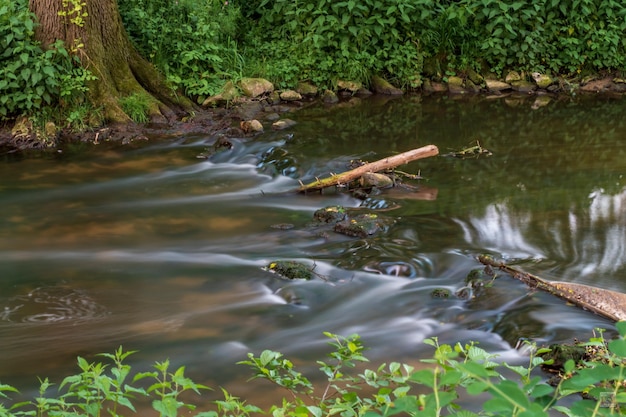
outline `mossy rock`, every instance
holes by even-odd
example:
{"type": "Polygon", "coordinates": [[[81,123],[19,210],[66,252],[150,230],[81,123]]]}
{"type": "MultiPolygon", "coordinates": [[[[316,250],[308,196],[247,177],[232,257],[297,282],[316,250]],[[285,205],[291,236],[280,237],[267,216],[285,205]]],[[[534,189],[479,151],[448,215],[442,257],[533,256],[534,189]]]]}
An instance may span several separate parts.
{"type": "Polygon", "coordinates": [[[313,216],[315,220],[321,223],[336,223],[341,221],[346,218],[346,211],[344,207],[340,206],[329,206],[315,211],[313,216]]]}
{"type": "Polygon", "coordinates": [[[336,223],[333,230],[338,233],[353,237],[365,238],[387,229],[393,221],[389,218],[383,217],[373,213],[368,213],[366,214],[361,214],[351,218],[343,220],[343,221],[336,223]]]}
{"type": "Polygon", "coordinates": [[[263,268],[265,270],[276,274],[285,279],[292,280],[298,279],[309,280],[313,277],[312,269],[307,265],[294,261],[273,261],[263,268]]]}
{"type": "Polygon", "coordinates": [[[444,288],[437,288],[432,291],[431,292],[431,297],[434,298],[442,298],[446,299],[450,298],[451,294],[451,290],[444,288]]]}

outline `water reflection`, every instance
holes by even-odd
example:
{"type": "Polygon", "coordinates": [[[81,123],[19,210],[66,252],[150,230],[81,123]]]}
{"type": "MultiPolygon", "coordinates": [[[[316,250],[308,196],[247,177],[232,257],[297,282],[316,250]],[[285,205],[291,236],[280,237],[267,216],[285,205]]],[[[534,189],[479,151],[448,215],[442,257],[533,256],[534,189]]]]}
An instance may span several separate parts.
{"type": "Polygon", "coordinates": [[[617,285],[601,277],[619,275],[624,276],[626,259],[626,188],[614,194],[610,194],[601,189],[596,189],[590,192],[587,205],[578,205],[568,210],[548,215],[512,207],[507,202],[488,204],[481,215],[472,214],[466,219],[455,219],[462,229],[465,241],[474,246],[488,250],[507,258],[560,261],[564,263],[559,269],[558,274],[562,276],[561,280],[569,280],[573,282],[597,282],[610,288],[624,289],[623,283],[617,285]]]}

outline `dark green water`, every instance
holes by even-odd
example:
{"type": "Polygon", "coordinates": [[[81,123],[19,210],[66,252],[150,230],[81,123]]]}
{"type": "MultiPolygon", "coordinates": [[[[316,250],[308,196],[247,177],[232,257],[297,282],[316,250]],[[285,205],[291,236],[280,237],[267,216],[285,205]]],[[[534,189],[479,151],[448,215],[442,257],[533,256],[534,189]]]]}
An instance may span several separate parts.
{"type": "Polygon", "coordinates": [[[168,357],[177,365],[187,364],[189,375],[211,386],[223,385],[256,403],[272,401],[256,384],[253,392],[240,383],[249,376],[247,369],[233,365],[250,351],[280,350],[309,370],[328,351],[322,331],[362,335],[374,363],[395,360],[414,363],[431,353],[421,340],[435,336],[446,342],[473,340],[513,361],[520,356],[513,347],[523,338],[548,343],[589,337],[596,326],[613,331],[613,323],[542,293],[532,292],[505,274],[473,299],[431,297],[434,288],[462,289],[467,275],[480,266],[474,258],[479,253],[491,253],[544,278],[588,284],[626,292],[626,101],[594,98],[554,101],[542,107],[532,98],[458,100],[414,97],[391,100],[374,98],[330,108],[316,106],[288,115],[299,123],[291,131],[270,131],[253,139],[233,139],[234,148],[203,160],[215,137],[183,137],[177,142],[151,142],[136,148],[107,145],[73,145],[53,154],[22,158],[6,155],[0,166],[0,381],[28,390],[37,385],[36,376],[60,377],[75,370],[75,356],[113,350],[120,345],[140,351],[132,363],[140,368],[168,357]],[[428,144],[436,144],[443,154],[478,142],[494,154],[489,158],[465,159],[437,157],[411,163],[401,170],[422,175],[419,193],[394,188],[363,201],[333,190],[307,196],[281,192],[298,187],[298,181],[345,170],[350,159],[373,160],[428,144]],[[388,232],[362,239],[317,230],[310,225],[314,210],[336,204],[391,217],[395,222],[388,232]],[[309,264],[321,277],[308,282],[286,282],[261,269],[272,260],[296,260],[309,264]],[[271,227],[282,222],[294,225],[289,231],[271,227]]]}

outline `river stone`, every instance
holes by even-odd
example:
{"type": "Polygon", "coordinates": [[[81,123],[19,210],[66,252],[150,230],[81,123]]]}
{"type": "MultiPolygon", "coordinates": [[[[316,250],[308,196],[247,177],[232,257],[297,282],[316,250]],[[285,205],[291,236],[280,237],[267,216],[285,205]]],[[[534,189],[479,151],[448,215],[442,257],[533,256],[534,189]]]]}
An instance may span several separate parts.
{"type": "Polygon", "coordinates": [[[513,90],[522,93],[530,93],[536,90],[538,88],[537,87],[535,83],[523,80],[519,80],[517,81],[513,81],[510,83],[513,90]]]}
{"type": "Polygon", "coordinates": [[[263,107],[261,103],[257,101],[250,101],[242,103],[237,108],[236,112],[241,120],[249,120],[254,119],[263,111],[263,107]]]}
{"type": "Polygon", "coordinates": [[[511,83],[515,81],[519,81],[523,79],[522,78],[520,74],[516,71],[509,71],[505,77],[505,82],[510,84],[511,83]]]}
{"type": "Polygon", "coordinates": [[[295,121],[291,119],[286,118],[277,121],[272,124],[272,129],[275,130],[281,130],[289,128],[297,124],[296,123],[295,121]]]}
{"type": "Polygon", "coordinates": [[[336,223],[333,229],[335,232],[347,235],[353,237],[365,238],[387,229],[393,222],[393,220],[374,213],[363,213],[336,223]]]}
{"type": "Polygon", "coordinates": [[[338,90],[346,90],[355,93],[361,88],[362,88],[362,84],[358,82],[350,81],[338,80],[337,85],[338,90]]]}
{"type": "Polygon", "coordinates": [[[258,133],[263,132],[264,129],[262,124],[257,120],[255,119],[251,119],[253,120],[248,120],[240,122],[240,127],[243,131],[245,133],[258,133]]]}
{"type": "Polygon", "coordinates": [[[490,79],[486,79],[485,82],[488,90],[492,92],[498,92],[511,89],[511,85],[507,83],[497,80],[490,79]]]}
{"type": "Polygon", "coordinates": [[[378,94],[389,95],[402,95],[404,94],[402,90],[394,86],[386,80],[379,76],[373,76],[371,79],[371,86],[373,91],[378,94]]]}
{"type": "Polygon", "coordinates": [[[368,172],[362,175],[359,180],[360,186],[364,188],[370,188],[374,187],[379,188],[386,188],[394,186],[394,180],[387,175],[378,173],[368,172]]]}
{"type": "Polygon", "coordinates": [[[253,98],[260,96],[264,94],[270,93],[274,91],[274,87],[272,83],[266,79],[260,78],[242,78],[239,82],[239,86],[242,92],[247,96],[253,98]]]}
{"type": "Polygon", "coordinates": [[[435,82],[425,78],[422,88],[424,92],[431,93],[435,93],[446,92],[447,88],[443,83],[435,82]]]}
{"type": "Polygon", "coordinates": [[[310,280],[313,276],[312,269],[307,265],[294,261],[273,261],[264,268],[262,269],[276,274],[282,278],[291,280],[298,279],[310,280]]]}
{"type": "Polygon", "coordinates": [[[321,223],[336,223],[345,219],[346,217],[346,211],[344,207],[340,206],[329,206],[324,208],[316,210],[313,216],[315,220],[321,223]]]}
{"type": "Polygon", "coordinates": [[[299,82],[297,86],[296,91],[303,96],[316,96],[318,93],[318,88],[312,84],[311,84],[307,82],[299,82]]]}
{"type": "Polygon", "coordinates": [[[333,91],[329,90],[325,90],[322,96],[322,101],[327,104],[334,104],[338,102],[339,100],[337,96],[333,91]]]}
{"type": "Polygon", "coordinates": [[[604,79],[592,80],[585,83],[580,88],[581,91],[586,92],[600,92],[609,91],[613,85],[613,81],[608,78],[602,78],[604,79]]]}
{"type": "Polygon", "coordinates": [[[452,94],[464,94],[467,92],[463,86],[463,79],[459,77],[453,76],[449,77],[448,78],[447,85],[448,91],[452,94]]]}
{"type": "Polygon", "coordinates": [[[280,103],[281,102],[280,93],[277,91],[271,91],[266,98],[267,103],[270,105],[276,105],[280,103]]]}
{"type": "Polygon", "coordinates": [[[550,76],[536,72],[532,72],[532,78],[533,78],[537,86],[538,87],[542,89],[546,89],[555,81],[550,76]]]}
{"type": "Polygon", "coordinates": [[[481,85],[484,81],[484,77],[475,71],[471,69],[470,69],[467,74],[468,79],[473,83],[476,85],[481,85]]]}
{"type": "Polygon", "coordinates": [[[230,102],[239,97],[239,93],[236,87],[233,82],[229,81],[222,87],[221,92],[214,96],[209,97],[200,105],[203,107],[214,107],[220,105],[226,104],[230,102]]]}
{"type": "Polygon", "coordinates": [[[287,102],[294,101],[302,100],[302,95],[299,93],[293,90],[286,90],[280,93],[280,99],[287,102]]]}
{"type": "Polygon", "coordinates": [[[472,81],[473,80],[467,79],[465,81],[465,87],[468,92],[477,93],[479,93],[481,88],[472,81]]]}

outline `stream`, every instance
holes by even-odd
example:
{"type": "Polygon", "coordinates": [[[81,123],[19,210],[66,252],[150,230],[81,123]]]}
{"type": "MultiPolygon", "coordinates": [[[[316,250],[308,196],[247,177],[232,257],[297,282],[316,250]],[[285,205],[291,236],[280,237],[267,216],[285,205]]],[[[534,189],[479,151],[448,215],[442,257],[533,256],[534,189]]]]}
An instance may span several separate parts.
{"type": "Polygon", "coordinates": [[[378,97],[347,101],[333,107],[314,105],[283,115],[298,122],[288,130],[266,132],[253,138],[232,138],[232,149],[213,150],[216,137],[196,135],[124,146],[117,144],[70,144],[52,152],[3,155],[0,167],[0,381],[28,393],[37,389],[37,376],[57,381],[76,370],[76,355],[92,359],[96,353],[114,351],[118,346],[139,351],[128,359],[135,368],[145,370],[155,361],[168,358],[198,382],[215,387],[223,386],[253,403],[266,406],[284,395],[259,381],[246,384],[251,371],[234,363],[265,349],[280,350],[305,372],[316,373],[316,364],[329,350],[324,332],[361,335],[374,368],[381,362],[399,361],[415,364],[431,355],[433,349],[421,342],[431,336],[445,343],[474,341],[508,361],[523,360],[517,347],[525,339],[545,344],[589,338],[597,327],[614,334],[614,323],[544,293],[532,291],[502,272],[491,285],[475,292],[467,287],[466,277],[481,266],[474,257],[485,252],[538,276],[626,292],[626,102],[621,99],[586,97],[546,100],[534,97],[460,98],[414,96],[394,99],[378,97]],[[398,169],[422,177],[359,199],[339,188],[305,195],[290,192],[304,182],[345,170],[352,160],[371,161],[429,144],[437,145],[442,155],[410,163],[398,169]],[[349,237],[312,222],[315,210],[334,205],[391,219],[388,229],[367,237],[349,237]],[[315,277],[311,280],[285,280],[263,268],[277,259],[308,264],[315,277]],[[493,155],[462,159],[444,155],[478,143],[493,155]],[[449,289],[449,297],[435,297],[438,289],[449,289]]]}

